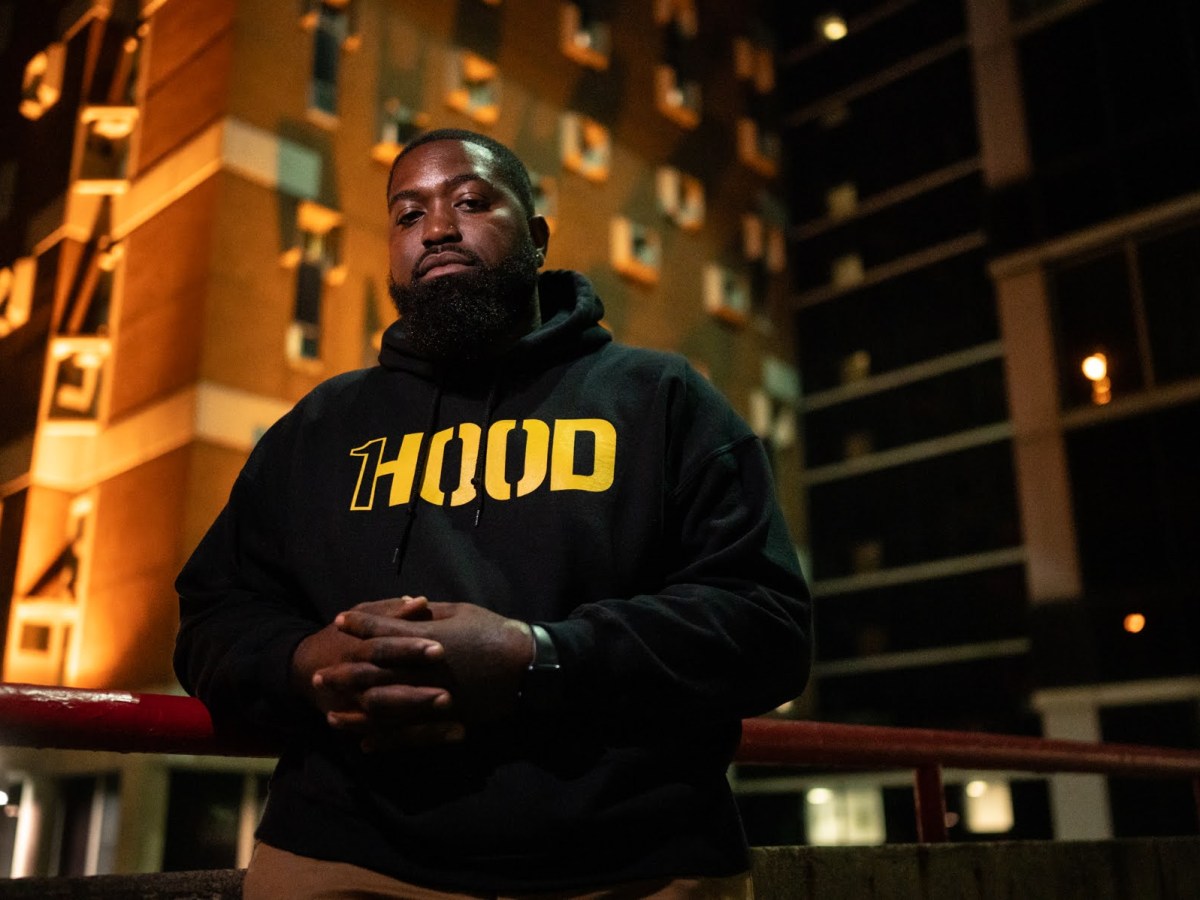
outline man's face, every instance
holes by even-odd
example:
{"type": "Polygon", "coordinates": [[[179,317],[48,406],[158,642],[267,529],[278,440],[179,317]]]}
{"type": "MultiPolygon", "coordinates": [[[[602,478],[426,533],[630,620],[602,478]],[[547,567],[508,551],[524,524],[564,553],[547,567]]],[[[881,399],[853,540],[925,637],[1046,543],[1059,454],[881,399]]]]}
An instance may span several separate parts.
{"type": "Polygon", "coordinates": [[[389,189],[389,288],[410,339],[424,354],[433,358],[474,358],[485,356],[521,336],[537,324],[536,276],[540,261],[531,228],[544,240],[542,219],[528,219],[516,195],[501,178],[486,147],[444,139],[417,147],[397,165],[389,189]]]}

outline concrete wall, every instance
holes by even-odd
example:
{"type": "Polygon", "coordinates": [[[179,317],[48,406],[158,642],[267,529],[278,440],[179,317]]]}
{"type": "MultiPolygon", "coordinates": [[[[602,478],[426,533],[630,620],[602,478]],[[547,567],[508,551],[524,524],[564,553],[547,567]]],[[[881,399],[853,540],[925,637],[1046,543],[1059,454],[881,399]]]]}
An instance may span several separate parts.
{"type": "MultiPolygon", "coordinates": [[[[802,847],[757,848],[752,852],[756,900],[1060,900],[1193,900],[1200,895],[1200,837],[1092,842],[1028,842],[828,848],[802,847]]],[[[209,872],[0,881],[0,900],[104,900],[133,897],[150,900],[240,900],[241,873],[232,869],[209,872]]]]}

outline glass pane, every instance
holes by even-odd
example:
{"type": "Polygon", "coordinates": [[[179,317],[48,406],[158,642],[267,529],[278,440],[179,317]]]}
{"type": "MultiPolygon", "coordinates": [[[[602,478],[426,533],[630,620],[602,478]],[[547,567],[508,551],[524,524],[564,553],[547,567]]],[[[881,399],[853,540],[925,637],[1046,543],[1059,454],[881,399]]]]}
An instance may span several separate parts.
{"type": "Polygon", "coordinates": [[[1127,263],[1123,251],[1117,250],[1103,256],[1064,267],[1051,275],[1053,311],[1062,403],[1064,408],[1106,403],[1109,399],[1143,388],[1145,383],[1138,350],[1127,263]],[[1106,372],[1100,377],[1109,379],[1107,400],[1099,378],[1090,379],[1083,372],[1084,359],[1103,353],[1106,372]]]}
{"type": "Polygon", "coordinates": [[[1144,242],[1139,249],[1139,263],[1156,381],[1168,382],[1200,375],[1200,227],[1193,227],[1186,230],[1144,242]]]}

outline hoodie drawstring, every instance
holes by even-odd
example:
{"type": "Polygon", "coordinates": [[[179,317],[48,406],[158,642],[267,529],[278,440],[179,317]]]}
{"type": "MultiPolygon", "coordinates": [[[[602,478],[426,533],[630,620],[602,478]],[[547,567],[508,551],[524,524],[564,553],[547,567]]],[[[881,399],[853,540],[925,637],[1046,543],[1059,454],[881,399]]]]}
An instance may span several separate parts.
{"type": "Polygon", "coordinates": [[[485,488],[483,476],[487,447],[487,442],[495,406],[497,401],[500,377],[499,371],[496,378],[492,381],[485,407],[485,411],[476,463],[475,473],[471,481],[476,491],[476,510],[474,520],[474,527],[478,527],[482,514],[485,501],[485,488]]]}
{"type": "Polygon", "coordinates": [[[408,505],[407,516],[398,546],[395,548],[393,560],[396,566],[396,576],[400,576],[417,513],[420,493],[423,487],[431,440],[437,422],[444,390],[444,376],[439,375],[437,382],[428,424],[419,449],[413,486],[413,494],[408,505]]]}

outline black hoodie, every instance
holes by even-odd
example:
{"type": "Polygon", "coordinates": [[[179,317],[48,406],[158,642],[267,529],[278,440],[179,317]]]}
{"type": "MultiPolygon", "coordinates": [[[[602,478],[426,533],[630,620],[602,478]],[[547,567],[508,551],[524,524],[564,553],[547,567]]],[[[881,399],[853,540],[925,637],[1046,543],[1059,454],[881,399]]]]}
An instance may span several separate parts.
{"type": "Polygon", "coordinates": [[[559,270],[540,276],[543,323],[495,365],[440,369],[413,354],[398,322],[386,331],[380,366],[341,375],[321,384],[263,436],[236,482],[230,500],[180,575],[181,623],[174,664],[182,684],[207,704],[219,729],[267,732],[284,746],[258,837],[277,847],[312,857],[348,862],[428,886],[459,890],[521,892],[591,887],[658,876],[728,875],[747,868],[745,842],[725,774],[744,717],[764,712],[801,692],[810,666],[810,603],[778,508],[763,447],[717,392],[678,356],[617,345],[599,324],[603,307],[582,275],[559,270]],[[364,755],[353,738],[334,732],[287,687],[294,647],[353,604],[406,594],[479,604],[506,616],[544,624],[557,646],[568,687],[560,709],[470,727],[464,742],[432,748],[364,755]]]}

